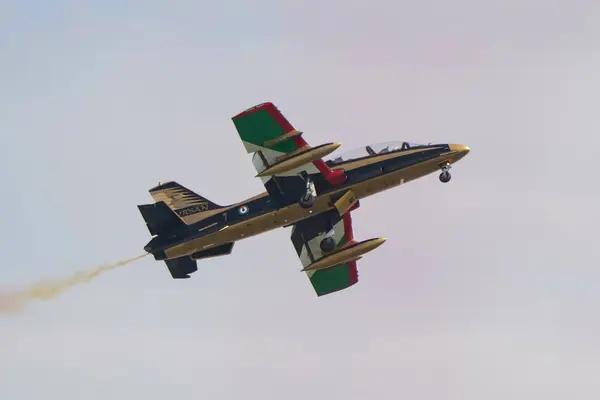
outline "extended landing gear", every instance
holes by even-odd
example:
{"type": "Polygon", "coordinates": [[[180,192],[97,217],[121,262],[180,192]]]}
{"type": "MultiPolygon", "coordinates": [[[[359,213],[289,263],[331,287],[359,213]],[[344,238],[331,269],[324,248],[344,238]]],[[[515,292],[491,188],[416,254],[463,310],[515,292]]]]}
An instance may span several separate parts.
{"type": "Polygon", "coordinates": [[[331,252],[335,249],[336,245],[335,238],[334,239],[335,231],[332,225],[333,224],[328,223],[329,227],[328,226],[329,231],[325,234],[325,237],[321,240],[320,245],[320,249],[321,249],[323,253],[327,253],[331,252]]]}
{"type": "Polygon", "coordinates": [[[300,198],[299,203],[301,207],[306,209],[310,208],[314,205],[315,201],[315,197],[309,192],[307,192],[300,198]]]}
{"type": "Polygon", "coordinates": [[[316,192],[314,184],[307,173],[303,177],[306,183],[306,191],[304,195],[300,198],[298,202],[301,207],[306,209],[310,208],[314,205],[316,198],[316,192]]]}
{"type": "Polygon", "coordinates": [[[439,175],[439,179],[442,183],[446,183],[450,181],[451,179],[451,175],[449,171],[450,167],[451,169],[451,165],[450,163],[446,163],[441,166],[442,173],[439,175]]]}
{"type": "Polygon", "coordinates": [[[325,253],[332,252],[335,248],[335,240],[333,236],[328,236],[321,240],[320,245],[320,249],[325,253]]]}

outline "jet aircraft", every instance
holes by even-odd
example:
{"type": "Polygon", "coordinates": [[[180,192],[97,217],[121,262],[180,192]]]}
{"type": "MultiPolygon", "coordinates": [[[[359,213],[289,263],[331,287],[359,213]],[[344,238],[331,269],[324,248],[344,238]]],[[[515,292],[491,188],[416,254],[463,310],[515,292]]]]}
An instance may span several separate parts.
{"type": "Polygon", "coordinates": [[[418,144],[407,142],[392,142],[368,145],[331,159],[323,159],[340,147],[340,143],[328,143],[313,147],[306,142],[302,131],[296,130],[273,103],[266,102],[248,109],[231,118],[247,153],[252,153],[252,161],[266,191],[235,204],[221,206],[174,181],[160,184],[149,191],[155,203],[137,206],[153,239],[143,248],[157,260],[164,260],[173,279],[185,279],[198,270],[196,261],[230,254],[237,241],[281,227],[291,227],[291,242],[318,297],[345,289],[358,282],[357,261],[366,253],[380,246],[387,239],[375,238],[359,241],[355,240],[350,213],[360,207],[360,200],[372,195],[439,171],[439,180],[445,184],[451,180],[450,167],[471,151],[468,146],[456,144],[418,144]]]}

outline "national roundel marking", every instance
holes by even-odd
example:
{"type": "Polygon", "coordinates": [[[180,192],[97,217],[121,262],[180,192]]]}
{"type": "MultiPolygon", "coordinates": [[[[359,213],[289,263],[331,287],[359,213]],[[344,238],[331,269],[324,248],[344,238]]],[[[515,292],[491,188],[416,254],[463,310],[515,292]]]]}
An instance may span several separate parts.
{"type": "Polygon", "coordinates": [[[249,210],[247,206],[241,206],[238,211],[239,211],[239,214],[243,215],[247,214],[249,210]]]}

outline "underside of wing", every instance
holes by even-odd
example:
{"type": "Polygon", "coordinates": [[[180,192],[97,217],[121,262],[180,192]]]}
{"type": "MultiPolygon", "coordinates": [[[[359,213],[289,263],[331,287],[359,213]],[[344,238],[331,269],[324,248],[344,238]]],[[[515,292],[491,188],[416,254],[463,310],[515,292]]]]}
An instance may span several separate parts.
{"type": "Polygon", "coordinates": [[[341,180],[342,171],[332,171],[322,159],[339,147],[340,143],[329,143],[314,147],[310,146],[302,137],[303,132],[296,130],[272,102],[267,102],[252,107],[233,117],[232,120],[247,152],[253,153],[252,161],[256,171],[270,195],[276,200],[284,204],[295,202],[305,191],[305,181],[301,176],[321,174],[328,180],[335,182],[341,180]]]}
{"type": "MultiPolygon", "coordinates": [[[[328,254],[321,249],[321,241],[327,237],[333,226],[333,242],[337,249],[354,241],[353,236],[351,216],[349,212],[340,217],[335,210],[297,223],[292,230],[291,239],[303,267],[305,268],[317,261],[322,259],[328,254]]],[[[335,265],[325,269],[305,271],[317,295],[321,296],[339,291],[358,283],[358,272],[355,260],[335,265]]]]}
{"type": "Polygon", "coordinates": [[[295,129],[273,103],[267,102],[252,107],[233,117],[232,120],[245,147],[248,153],[251,153],[267,149],[280,155],[287,154],[296,151],[305,144],[298,140],[303,133],[295,129]]]}

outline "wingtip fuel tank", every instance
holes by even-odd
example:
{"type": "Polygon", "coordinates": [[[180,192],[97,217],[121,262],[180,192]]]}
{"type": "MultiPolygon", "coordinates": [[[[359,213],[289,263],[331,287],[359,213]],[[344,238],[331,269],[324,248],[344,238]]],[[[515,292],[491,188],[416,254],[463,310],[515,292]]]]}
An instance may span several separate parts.
{"type": "Polygon", "coordinates": [[[319,160],[337,150],[342,144],[338,142],[335,142],[311,148],[309,147],[300,149],[295,153],[291,153],[286,155],[277,163],[257,174],[256,177],[263,177],[287,172],[305,164],[318,160],[319,160]]]}
{"type": "Polygon", "coordinates": [[[325,269],[330,268],[336,265],[355,260],[367,253],[381,246],[387,239],[383,237],[365,240],[348,245],[341,248],[302,269],[302,271],[308,271],[325,269]]]}

